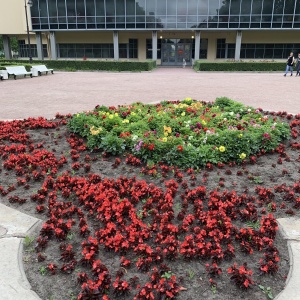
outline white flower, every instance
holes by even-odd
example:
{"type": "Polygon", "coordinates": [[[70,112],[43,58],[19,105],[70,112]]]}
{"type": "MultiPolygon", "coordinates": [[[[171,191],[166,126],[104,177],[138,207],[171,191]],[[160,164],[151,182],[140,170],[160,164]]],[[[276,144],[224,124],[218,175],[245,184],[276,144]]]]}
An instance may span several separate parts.
{"type": "Polygon", "coordinates": [[[234,112],[232,112],[228,113],[232,116],[234,115],[234,112]]]}
{"type": "Polygon", "coordinates": [[[132,138],[133,141],[135,141],[139,138],[138,137],[137,135],[133,135],[132,138]]]}

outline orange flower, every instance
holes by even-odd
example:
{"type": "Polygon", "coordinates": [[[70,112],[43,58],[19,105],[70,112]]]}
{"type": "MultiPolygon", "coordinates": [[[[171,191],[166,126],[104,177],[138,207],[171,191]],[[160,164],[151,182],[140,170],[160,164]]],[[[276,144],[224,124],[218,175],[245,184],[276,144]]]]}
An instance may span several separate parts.
{"type": "Polygon", "coordinates": [[[179,145],[178,147],[177,145],[177,149],[181,152],[183,151],[183,146],[179,145]]]}

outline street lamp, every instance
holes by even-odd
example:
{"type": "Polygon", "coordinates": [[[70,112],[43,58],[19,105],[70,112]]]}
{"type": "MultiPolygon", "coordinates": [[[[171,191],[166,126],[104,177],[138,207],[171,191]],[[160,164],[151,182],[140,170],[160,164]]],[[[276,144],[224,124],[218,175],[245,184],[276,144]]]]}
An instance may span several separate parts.
{"type": "MultiPolygon", "coordinates": [[[[32,62],[31,45],[30,40],[29,28],[28,21],[28,16],[27,9],[26,0],[24,0],[25,6],[26,23],[27,29],[28,46],[29,63],[31,64],[32,62]]],[[[28,2],[27,3],[29,7],[31,7],[33,3],[33,1],[32,0],[28,0],[28,2]]]]}

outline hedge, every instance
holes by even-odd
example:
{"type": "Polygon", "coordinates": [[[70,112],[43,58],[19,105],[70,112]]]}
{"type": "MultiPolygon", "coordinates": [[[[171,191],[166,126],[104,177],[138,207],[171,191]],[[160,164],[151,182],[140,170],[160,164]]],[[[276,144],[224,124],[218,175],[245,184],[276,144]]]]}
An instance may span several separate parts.
{"type": "MultiPolygon", "coordinates": [[[[88,60],[90,61],[67,60],[44,60],[40,61],[35,59],[32,64],[45,64],[49,68],[56,70],[64,70],[75,71],[79,70],[96,71],[132,71],[134,72],[149,71],[156,68],[156,62],[154,61],[139,62],[119,61],[96,61],[88,60]]],[[[28,60],[13,60],[9,61],[5,60],[0,60],[0,66],[17,64],[18,65],[23,65],[28,64],[28,60]]]]}
{"type": "Polygon", "coordinates": [[[197,71],[233,71],[231,72],[238,71],[260,71],[264,72],[269,71],[269,72],[274,71],[284,71],[286,66],[285,62],[210,62],[196,61],[194,65],[194,70],[197,71]]]}

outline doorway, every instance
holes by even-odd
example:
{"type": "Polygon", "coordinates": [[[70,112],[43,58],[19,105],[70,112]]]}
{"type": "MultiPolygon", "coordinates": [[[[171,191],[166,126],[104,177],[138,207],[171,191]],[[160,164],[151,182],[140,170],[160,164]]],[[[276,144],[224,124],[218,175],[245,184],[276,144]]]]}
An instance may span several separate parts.
{"type": "Polygon", "coordinates": [[[161,65],[170,66],[182,66],[185,60],[186,65],[191,65],[192,63],[192,41],[191,41],[184,39],[166,39],[162,41],[161,50],[162,51],[161,56],[161,65]]]}

